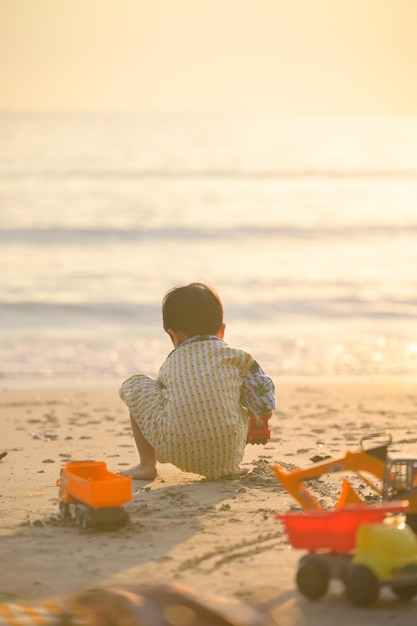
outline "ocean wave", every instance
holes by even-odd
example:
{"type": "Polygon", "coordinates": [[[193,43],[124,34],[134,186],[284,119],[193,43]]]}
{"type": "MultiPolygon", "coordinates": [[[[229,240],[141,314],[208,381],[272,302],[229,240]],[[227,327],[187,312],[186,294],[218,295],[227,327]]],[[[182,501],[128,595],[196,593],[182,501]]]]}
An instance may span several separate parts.
{"type": "Polygon", "coordinates": [[[155,320],[161,320],[161,309],[160,304],[156,305],[142,303],[122,302],[99,302],[63,303],[39,301],[22,301],[18,302],[0,302],[0,327],[4,328],[23,327],[37,327],[41,326],[52,327],[76,327],[84,325],[109,324],[123,325],[128,324],[155,324],[155,320]]]}
{"type": "Polygon", "coordinates": [[[68,169],[64,170],[54,169],[6,169],[0,170],[0,180],[29,179],[35,178],[40,179],[86,180],[119,179],[159,179],[174,180],[209,179],[264,180],[323,179],[327,180],[338,179],[380,180],[385,179],[417,179],[417,169],[371,168],[308,168],[291,169],[291,168],[276,169],[232,168],[214,168],[196,169],[190,168],[178,169],[160,168],[126,169],[68,169]]]}
{"type": "MultiPolygon", "coordinates": [[[[410,320],[417,319],[417,298],[391,298],[383,300],[367,300],[363,298],[318,298],[314,299],[296,298],[266,302],[259,302],[245,305],[229,304],[227,310],[227,323],[246,322],[256,323],[265,322],[269,325],[275,323],[279,326],[283,320],[300,318],[330,320],[410,320]]],[[[106,325],[152,327],[161,325],[161,303],[119,302],[91,302],[69,303],[28,301],[0,303],[0,329],[30,327],[72,327],[106,325]]]]}
{"type": "Polygon", "coordinates": [[[408,223],[403,225],[372,225],[360,224],[356,225],[320,226],[315,225],[307,226],[258,226],[254,225],[242,226],[212,227],[182,227],[178,226],[168,227],[140,228],[67,228],[55,226],[44,228],[0,228],[0,244],[5,245],[25,244],[38,245],[60,245],[64,244],[89,245],[99,243],[107,244],[121,242],[138,242],[146,240],[167,241],[228,240],[250,238],[269,239],[306,239],[310,240],[331,239],[351,240],[362,237],[373,238],[403,236],[408,238],[417,236],[417,224],[408,223]]]}

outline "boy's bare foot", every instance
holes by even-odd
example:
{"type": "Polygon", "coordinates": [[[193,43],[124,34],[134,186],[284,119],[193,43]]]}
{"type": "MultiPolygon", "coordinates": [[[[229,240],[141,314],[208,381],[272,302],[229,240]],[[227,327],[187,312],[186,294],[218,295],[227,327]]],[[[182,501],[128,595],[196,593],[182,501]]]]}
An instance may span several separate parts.
{"type": "Polygon", "coordinates": [[[230,472],[230,473],[225,476],[225,478],[232,478],[244,476],[248,473],[249,470],[248,469],[237,466],[237,467],[230,472]]]}
{"type": "Polygon", "coordinates": [[[130,475],[133,479],[140,480],[154,480],[157,476],[157,471],[156,467],[143,467],[139,464],[134,466],[127,470],[121,471],[119,474],[125,477],[129,477],[130,475]]]}

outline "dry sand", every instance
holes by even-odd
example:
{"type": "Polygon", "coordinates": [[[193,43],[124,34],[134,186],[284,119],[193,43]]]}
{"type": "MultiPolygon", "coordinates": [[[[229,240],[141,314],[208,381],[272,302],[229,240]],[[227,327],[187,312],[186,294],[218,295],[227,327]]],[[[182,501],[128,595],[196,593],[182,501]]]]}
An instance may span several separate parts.
{"type": "MultiPolygon", "coordinates": [[[[308,466],[317,455],[337,457],[357,448],[362,435],[387,429],[394,435],[390,455],[417,454],[417,381],[401,380],[379,382],[297,381],[278,382],[278,408],[271,421],[272,439],[266,446],[248,446],[243,464],[254,469],[244,478],[211,482],[194,475],[182,473],[170,465],[161,465],[159,477],[153,482],[134,481],[134,500],[126,506],[132,523],[116,531],[100,532],[82,531],[72,522],[59,520],[57,479],[62,465],[69,460],[104,460],[111,471],[118,472],[138,461],[125,407],[118,398],[118,388],[3,390],[0,397],[0,452],[7,452],[0,462],[1,477],[0,548],[1,577],[0,602],[34,601],[68,594],[87,586],[127,585],[177,580],[191,585],[201,592],[240,599],[261,606],[281,625],[412,625],[417,619],[417,599],[402,604],[384,587],[376,605],[370,609],[358,609],[348,604],[341,587],[334,583],[326,596],[317,603],[300,596],[293,581],[301,551],[290,548],[283,524],[275,519],[275,513],[299,508],[296,502],[278,485],[270,465],[276,461],[288,468],[308,466]]],[[[319,496],[325,506],[331,507],[338,497],[339,479],[321,480],[319,496]]]]}

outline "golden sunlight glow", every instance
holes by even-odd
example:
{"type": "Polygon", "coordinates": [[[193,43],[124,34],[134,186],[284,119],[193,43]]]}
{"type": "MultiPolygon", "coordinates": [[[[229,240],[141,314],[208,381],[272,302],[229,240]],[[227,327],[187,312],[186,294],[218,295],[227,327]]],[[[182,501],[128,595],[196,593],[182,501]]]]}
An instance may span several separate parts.
{"type": "Polygon", "coordinates": [[[417,2],[413,0],[175,0],[22,0],[3,0],[0,4],[0,110],[103,110],[151,112],[226,112],[412,114],[417,112],[416,62],[417,58],[417,2]]]}

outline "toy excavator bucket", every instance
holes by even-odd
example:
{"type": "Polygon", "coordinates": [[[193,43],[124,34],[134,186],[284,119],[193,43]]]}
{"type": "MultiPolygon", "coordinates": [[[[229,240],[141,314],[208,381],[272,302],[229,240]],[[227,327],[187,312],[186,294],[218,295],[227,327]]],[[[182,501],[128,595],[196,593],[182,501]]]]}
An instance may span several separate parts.
{"type": "MultiPolygon", "coordinates": [[[[305,510],[318,509],[322,508],[319,502],[310,492],[303,483],[294,478],[292,474],[284,471],[278,466],[274,464],[273,469],[278,480],[281,484],[301,505],[305,510]]],[[[363,501],[347,479],[343,479],[341,493],[338,501],[335,506],[335,509],[341,508],[347,505],[364,505],[363,501]]]]}
{"type": "Polygon", "coordinates": [[[361,498],[358,495],[347,479],[343,479],[342,490],[338,501],[335,506],[335,509],[339,509],[344,507],[347,505],[365,506],[365,504],[361,498]]]}
{"type": "Polygon", "coordinates": [[[281,484],[301,505],[305,509],[320,509],[321,507],[319,503],[313,495],[309,491],[302,482],[299,481],[296,475],[292,472],[286,472],[277,465],[273,465],[272,467],[278,480],[281,484]]]}

